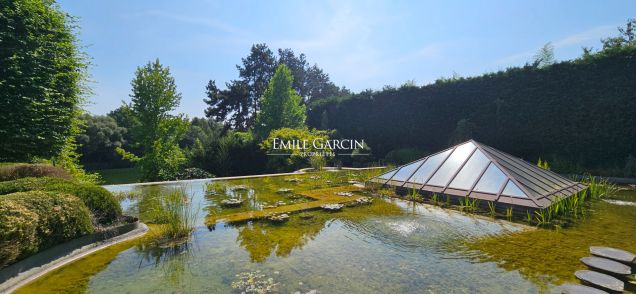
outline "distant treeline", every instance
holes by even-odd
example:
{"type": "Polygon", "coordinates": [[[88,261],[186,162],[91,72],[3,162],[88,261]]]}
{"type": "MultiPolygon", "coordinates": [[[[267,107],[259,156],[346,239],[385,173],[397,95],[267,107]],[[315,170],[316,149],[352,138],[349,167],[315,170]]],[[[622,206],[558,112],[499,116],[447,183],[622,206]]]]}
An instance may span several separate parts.
{"type": "Polygon", "coordinates": [[[366,91],[358,94],[321,100],[310,105],[308,111],[308,123],[311,127],[337,129],[339,136],[364,139],[372,149],[375,158],[382,159],[393,150],[408,149],[434,152],[462,140],[471,138],[534,162],[539,158],[547,159],[554,168],[562,172],[580,172],[584,170],[621,176],[633,168],[636,154],[636,47],[628,46],[585,55],[580,58],[543,67],[530,65],[475,77],[443,79],[432,84],[420,87],[407,84],[399,88],[387,87],[380,91],[366,91]]]}

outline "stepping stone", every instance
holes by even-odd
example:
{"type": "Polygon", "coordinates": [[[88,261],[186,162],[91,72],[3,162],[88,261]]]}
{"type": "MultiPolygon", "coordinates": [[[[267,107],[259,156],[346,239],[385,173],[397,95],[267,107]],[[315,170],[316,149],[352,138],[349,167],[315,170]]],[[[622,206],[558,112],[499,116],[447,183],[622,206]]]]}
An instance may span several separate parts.
{"type": "Polygon", "coordinates": [[[614,261],[609,259],[598,257],[586,257],[579,259],[582,263],[592,268],[607,272],[611,274],[620,275],[631,275],[631,267],[628,266],[619,262],[614,261]]]}
{"type": "Polygon", "coordinates": [[[590,253],[597,256],[606,258],[610,259],[624,263],[629,263],[627,264],[633,263],[636,258],[636,255],[630,252],[623,250],[614,248],[606,247],[594,246],[590,246],[590,253]]]}
{"type": "Polygon", "coordinates": [[[608,294],[608,292],[598,289],[583,285],[575,284],[564,284],[561,288],[561,293],[564,294],[608,294]]]}
{"type": "Polygon", "coordinates": [[[624,289],[624,282],[621,281],[611,276],[597,272],[588,270],[580,270],[575,272],[575,276],[582,281],[588,283],[597,287],[612,291],[618,292],[622,292],[624,289]]]}

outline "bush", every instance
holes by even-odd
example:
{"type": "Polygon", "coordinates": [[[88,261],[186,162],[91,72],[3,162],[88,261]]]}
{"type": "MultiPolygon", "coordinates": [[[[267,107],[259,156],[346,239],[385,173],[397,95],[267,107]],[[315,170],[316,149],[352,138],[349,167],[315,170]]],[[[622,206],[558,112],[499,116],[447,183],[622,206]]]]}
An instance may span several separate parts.
{"type": "Polygon", "coordinates": [[[22,192],[38,190],[46,191],[67,193],[76,196],[82,200],[91,211],[98,224],[109,224],[117,220],[121,213],[121,207],[115,197],[107,190],[97,185],[80,183],[62,179],[49,177],[35,178],[24,178],[11,181],[0,182],[0,195],[18,192],[22,192]]]}
{"type": "Polygon", "coordinates": [[[68,194],[37,191],[12,193],[0,197],[0,268],[32,254],[53,246],[92,232],[90,212],[80,199],[68,194]]]}
{"type": "Polygon", "coordinates": [[[176,179],[178,180],[199,179],[212,178],[215,176],[214,175],[202,169],[198,168],[187,168],[182,171],[178,172],[176,175],[176,179]]]}
{"type": "Polygon", "coordinates": [[[5,181],[18,179],[28,177],[53,177],[66,179],[70,179],[72,178],[70,174],[62,168],[49,165],[45,164],[8,164],[0,166],[0,181],[5,181]]]}

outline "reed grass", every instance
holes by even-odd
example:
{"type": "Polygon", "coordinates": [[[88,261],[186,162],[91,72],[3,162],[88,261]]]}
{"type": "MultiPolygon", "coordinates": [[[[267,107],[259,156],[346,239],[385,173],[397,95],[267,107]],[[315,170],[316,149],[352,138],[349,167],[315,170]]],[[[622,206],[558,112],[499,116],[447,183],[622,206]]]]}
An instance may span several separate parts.
{"type": "Polygon", "coordinates": [[[160,241],[166,241],[171,242],[188,239],[193,231],[196,224],[199,209],[192,206],[192,198],[188,196],[184,188],[177,188],[167,193],[158,195],[157,201],[152,201],[153,205],[147,213],[152,218],[153,222],[161,225],[160,241]]]}

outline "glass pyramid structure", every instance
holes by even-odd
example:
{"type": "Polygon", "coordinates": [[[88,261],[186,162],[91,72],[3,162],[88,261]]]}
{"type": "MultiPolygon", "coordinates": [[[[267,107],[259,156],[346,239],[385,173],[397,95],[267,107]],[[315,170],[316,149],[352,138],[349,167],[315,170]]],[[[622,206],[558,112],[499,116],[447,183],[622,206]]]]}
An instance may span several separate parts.
{"type": "Polygon", "coordinates": [[[428,192],[480,199],[504,204],[521,206],[533,208],[544,208],[549,206],[554,200],[570,196],[587,188],[583,184],[572,181],[553,172],[538,167],[521,159],[472,140],[463,143],[399,167],[370,180],[372,182],[392,186],[416,189],[428,192]]]}

